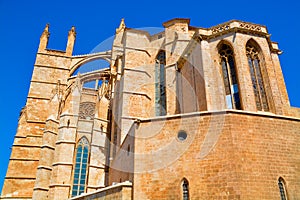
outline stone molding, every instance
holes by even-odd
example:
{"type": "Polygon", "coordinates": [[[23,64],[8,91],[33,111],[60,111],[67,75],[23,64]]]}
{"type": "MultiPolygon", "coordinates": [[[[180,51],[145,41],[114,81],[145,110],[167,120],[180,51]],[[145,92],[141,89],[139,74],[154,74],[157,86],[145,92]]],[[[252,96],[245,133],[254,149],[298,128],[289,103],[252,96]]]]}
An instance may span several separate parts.
{"type": "Polygon", "coordinates": [[[69,200],[73,200],[80,199],[84,197],[85,197],[99,193],[107,191],[112,189],[126,187],[132,187],[132,183],[129,181],[124,181],[126,182],[118,183],[117,183],[113,185],[103,188],[100,189],[93,192],[88,193],[84,193],[80,195],[69,199],[69,200]]]}

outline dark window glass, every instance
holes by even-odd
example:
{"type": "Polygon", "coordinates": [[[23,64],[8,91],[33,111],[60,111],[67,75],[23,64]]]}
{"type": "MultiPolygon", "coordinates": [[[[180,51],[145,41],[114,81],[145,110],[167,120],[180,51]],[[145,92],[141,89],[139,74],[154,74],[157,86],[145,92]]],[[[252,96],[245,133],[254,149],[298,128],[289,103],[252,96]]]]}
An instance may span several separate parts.
{"type": "Polygon", "coordinates": [[[286,196],[286,192],[283,179],[281,178],[279,178],[278,183],[279,189],[281,200],[286,200],[287,199],[286,196]]]}
{"type": "Polygon", "coordinates": [[[238,85],[236,70],[235,63],[233,55],[233,50],[228,45],[224,44],[220,47],[219,52],[219,54],[221,58],[221,62],[223,78],[224,85],[225,89],[226,99],[227,108],[232,109],[241,109],[241,105],[240,100],[238,85]]]}
{"type": "Polygon", "coordinates": [[[182,184],[183,196],[183,200],[189,200],[189,186],[187,180],[184,180],[182,184]]]}
{"type": "Polygon", "coordinates": [[[230,93],[230,86],[228,74],[227,67],[227,63],[225,58],[222,58],[222,66],[223,76],[225,88],[226,95],[230,95],[231,91],[230,93]]]}
{"type": "Polygon", "coordinates": [[[165,53],[164,51],[160,51],[157,56],[156,58],[155,73],[155,112],[157,116],[159,116],[166,115],[166,95],[165,76],[165,66],[166,62],[165,53]]]}
{"type": "Polygon", "coordinates": [[[187,133],[184,131],[182,130],[178,132],[177,136],[180,141],[182,141],[186,140],[187,136],[187,133]]]}
{"type": "Polygon", "coordinates": [[[78,143],[77,147],[76,160],[74,174],[73,186],[72,191],[72,197],[75,196],[79,195],[84,192],[85,186],[87,169],[88,157],[88,152],[89,144],[86,138],[83,137],[78,143]]]}
{"type": "Polygon", "coordinates": [[[257,110],[269,111],[268,101],[267,100],[267,96],[265,90],[264,82],[262,77],[260,60],[259,59],[259,52],[255,47],[250,44],[247,44],[246,48],[246,52],[248,59],[248,61],[253,89],[255,97],[256,104],[257,110]]]}

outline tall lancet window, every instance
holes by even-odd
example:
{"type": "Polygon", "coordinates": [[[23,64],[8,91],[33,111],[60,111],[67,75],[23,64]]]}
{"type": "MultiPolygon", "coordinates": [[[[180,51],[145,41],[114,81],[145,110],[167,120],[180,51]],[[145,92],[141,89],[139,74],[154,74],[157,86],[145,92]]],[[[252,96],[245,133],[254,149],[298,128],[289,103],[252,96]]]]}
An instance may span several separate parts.
{"type": "Polygon", "coordinates": [[[235,62],[232,48],[228,45],[224,44],[222,44],[219,49],[219,54],[221,58],[222,71],[223,75],[224,87],[225,85],[226,100],[227,108],[230,109],[241,109],[241,104],[240,100],[238,83],[237,78],[235,64],[235,62]]]}
{"type": "Polygon", "coordinates": [[[185,200],[189,200],[189,184],[187,180],[185,179],[183,179],[182,184],[182,192],[183,198],[181,199],[185,200]]]}
{"type": "Polygon", "coordinates": [[[248,42],[246,46],[246,52],[248,60],[250,71],[253,88],[254,92],[257,110],[264,111],[269,111],[269,108],[267,98],[265,91],[261,68],[261,62],[258,49],[250,43],[248,42]]]}
{"type": "Polygon", "coordinates": [[[286,189],[285,191],[285,186],[283,178],[280,177],[278,180],[279,191],[280,193],[281,200],[287,200],[286,189]]]}
{"type": "Polygon", "coordinates": [[[165,51],[160,51],[157,56],[156,58],[155,71],[155,110],[156,116],[159,116],[166,115],[166,94],[165,75],[165,70],[166,60],[165,51]]]}
{"type": "Polygon", "coordinates": [[[75,196],[80,195],[80,194],[85,192],[86,179],[87,175],[87,169],[89,150],[89,144],[88,140],[84,137],[80,139],[77,145],[76,152],[76,158],[74,172],[74,176],[72,192],[72,197],[75,196]]]}

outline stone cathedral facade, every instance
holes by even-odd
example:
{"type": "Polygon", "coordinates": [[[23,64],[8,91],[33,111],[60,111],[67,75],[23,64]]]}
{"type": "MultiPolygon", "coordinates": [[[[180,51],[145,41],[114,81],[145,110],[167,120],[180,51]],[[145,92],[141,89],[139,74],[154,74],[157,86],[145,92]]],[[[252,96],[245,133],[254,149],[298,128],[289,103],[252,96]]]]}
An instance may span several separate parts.
{"type": "Polygon", "coordinates": [[[192,27],[189,19],[177,18],[163,23],[164,31],[151,35],[145,31],[128,28],[122,20],[109,51],[76,56],[72,54],[76,34],[74,26],[69,32],[66,50],[62,51],[48,49],[49,29],[48,24],[41,36],[26,104],[21,112],[5,180],[0,199],[48,200],[85,199],[133,199],[137,200],[156,199],[204,199],[282,199],[300,199],[300,109],[290,106],[279,59],[281,52],[276,42],[271,41],[270,36],[265,26],[234,20],[210,28],[192,27]],[[84,72],[78,72],[83,66],[96,60],[107,61],[107,66],[84,72]]]}

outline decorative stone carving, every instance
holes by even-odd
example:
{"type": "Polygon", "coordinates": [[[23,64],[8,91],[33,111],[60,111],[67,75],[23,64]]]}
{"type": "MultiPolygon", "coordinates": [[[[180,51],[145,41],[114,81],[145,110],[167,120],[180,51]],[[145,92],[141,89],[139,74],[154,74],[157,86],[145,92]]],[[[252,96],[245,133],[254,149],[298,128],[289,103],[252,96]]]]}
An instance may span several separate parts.
{"type": "Polygon", "coordinates": [[[229,22],[222,24],[219,25],[211,28],[210,29],[212,32],[212,34],[220,33],[230,29],[237,28],[247,29],[249,30],[263,32],[262,27],[259,25],[249,23],[238,21],[233,21],[229,22]]]}
{"type": "Polygon", "coordinates": [[[120,23],[119,28],[116,29],[116,34],[120,33],[121,31],[125,30],[126,26],[124,20],[124,18],[122,18],[120,23]]]}
{"type": "Polygon", "coordinates": [[[243,28],[256,31],[261,31],[261,27],[258,25],[251,24],[247,23],[240,23],[240,27],[243,28]]]}
{"type": "Polygon", "coordinates": [[[216,33],[222,32],[226,30],[230,29],[230,24],[225,24],[218,26],[214,27],[211,29],[213,34],[216,33]]]}
{"type": "Polygon", "coordinates": [[[80,104],[79,113],[79,119],[93,120],[92,119],[94,118],[95,112],[95,103],[91,102],[83,102],[80,104]]]}

